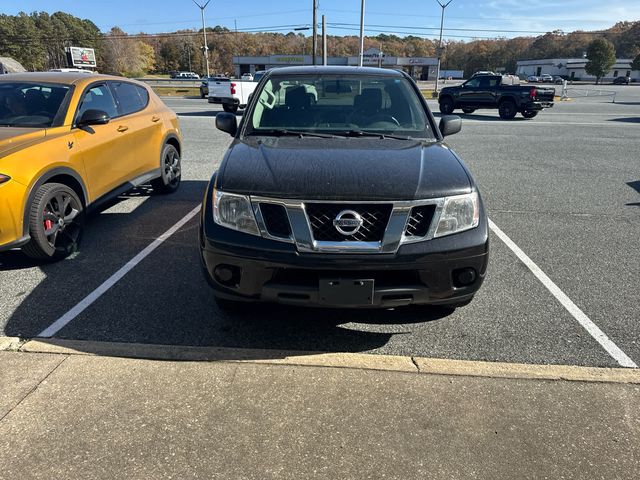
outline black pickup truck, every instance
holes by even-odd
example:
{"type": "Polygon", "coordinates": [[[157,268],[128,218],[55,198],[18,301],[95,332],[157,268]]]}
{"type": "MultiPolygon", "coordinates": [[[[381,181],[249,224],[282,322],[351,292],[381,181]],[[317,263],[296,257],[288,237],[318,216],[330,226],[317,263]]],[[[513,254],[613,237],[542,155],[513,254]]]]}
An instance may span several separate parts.
{"type": "Polygon", "coordinates": [[[461,108],[464,113],[472,113],[477,109],[498,109],[500,117],[504,119],[513,119],[519,111],[526,118],[533,118],[544,108],[548,108],[553,106],[555,91],[554,87],[547,87],[519,85],[517,80],[499,75],[484,75],[474,77],[459,86],[442,88],[439,95],[439,106],[442,114],[451,114],[456,108],[461,108]]]}
{"type": "Polygon", "coordinates": [[[241,300],[330,307],[393,307],[411,304],[438,304],[453,308],[469,303],[483,282],[488,262],[488,225],[481,196],[471,174],[457,155],[443,143],[443,137],[461,130],[461,118],[445,115],[438,125],[414,81],[404,73],[388,69],[349,67],[287,67],[269,70],[258,85],[239,124],[235,114],[222,112],[216,115],[217,128],[235,137],[218,170],[212,177],[203,200],[200,222],[200,251],[204,274],[221,308],[231,307],[241,300]]]}

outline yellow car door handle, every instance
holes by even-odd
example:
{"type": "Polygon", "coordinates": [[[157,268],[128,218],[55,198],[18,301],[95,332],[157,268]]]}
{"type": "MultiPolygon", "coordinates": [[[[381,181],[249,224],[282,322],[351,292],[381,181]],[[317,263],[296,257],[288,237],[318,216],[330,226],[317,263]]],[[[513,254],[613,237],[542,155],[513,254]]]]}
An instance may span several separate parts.
{"type": "Polygon", "coordinates": [[[161,118],[158,116],[153,116],[151,119],[152,122],[158,122],[161,118]]]}
{"type": "Polygon", "coordinates": [[[118,133],[119,132],[124,132],[128,130],[130,128],[127,126],[122,126],[122,125],[117,128],[118,133]]]}

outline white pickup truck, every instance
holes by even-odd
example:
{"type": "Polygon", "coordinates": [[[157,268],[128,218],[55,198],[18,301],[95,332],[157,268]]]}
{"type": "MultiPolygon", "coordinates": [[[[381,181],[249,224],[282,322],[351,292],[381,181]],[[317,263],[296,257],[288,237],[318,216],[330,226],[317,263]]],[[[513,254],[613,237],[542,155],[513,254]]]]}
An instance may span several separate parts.
{"type": "Polygon", "coordinates": [[[255,89],[258,83],[258,80],[263,76],[256,72],[253,81],[229,79],[228,78],[216,77],[209,79],[208,86],[208,102],[222,105],[224,111],[234,113],[239,109],[245,108],[248,102],[249,96],[255,89]]]}

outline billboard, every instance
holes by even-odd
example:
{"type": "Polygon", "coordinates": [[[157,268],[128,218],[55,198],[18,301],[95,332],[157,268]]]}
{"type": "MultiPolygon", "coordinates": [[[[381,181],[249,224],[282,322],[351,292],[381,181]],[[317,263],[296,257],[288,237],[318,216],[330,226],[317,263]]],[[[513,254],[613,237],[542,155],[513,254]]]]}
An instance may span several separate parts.
{"type": "Polygon", "coordinates": [[[73,47],[66,47],[66,51],[68,63],[70,67],[85,67],[96,68],[96,59],[94,49],[89,48],[73,47]]]}

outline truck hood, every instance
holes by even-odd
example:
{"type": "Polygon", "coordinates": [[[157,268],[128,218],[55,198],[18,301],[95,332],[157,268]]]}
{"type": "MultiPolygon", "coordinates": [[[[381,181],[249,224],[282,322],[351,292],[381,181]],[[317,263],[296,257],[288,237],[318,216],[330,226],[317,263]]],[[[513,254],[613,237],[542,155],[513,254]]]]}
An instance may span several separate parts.
{"type": "Polygon", "coordinates": [[[0,158],[16,150],[20,149],[37,142],[46,136],[46,129],[23,128],[17,127],[0,127],[0,158]]]}
{"type": "Polygon", "coordinates": [[[336,139],[281,137],[267,137],[262,141],[252,138],[234,142],[221,165],[216,182],[217,188],[223,191],[280,198],[300,199],[351,200],[412,200],[461,194],[471,192],[471,183],[466,170],[449,148],[441,143],[432,143],[387,139],[340,138],[336,139]]]}

